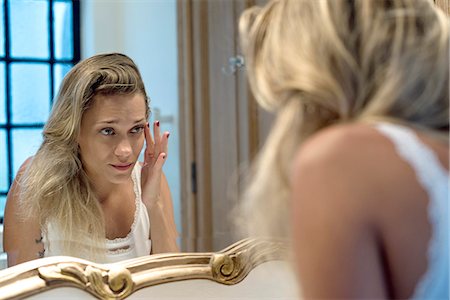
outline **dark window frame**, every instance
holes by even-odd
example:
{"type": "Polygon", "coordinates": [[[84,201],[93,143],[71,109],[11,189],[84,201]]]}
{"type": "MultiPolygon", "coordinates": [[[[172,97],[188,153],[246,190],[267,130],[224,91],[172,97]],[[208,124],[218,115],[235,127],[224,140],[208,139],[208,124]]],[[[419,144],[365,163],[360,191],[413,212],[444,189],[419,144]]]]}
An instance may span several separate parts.
{"type": "MultiPolygon", "coordinates": [[[[6,148],[8,165],[7,172],[7,190],[0,190],[0,196],[6,196],[14,179],[13,168],[12,137],[12,129],[40,129],[44,127],[44,123],[36,123],[28,124],[12,123],[12,98],[11,91],[12,87],[11,70],[11,64],[19,62],[22,63],[42,63],[50,66],[50,78],[49,82],[50,86],[50,108],[52,105],[53,99],[57,91],[54,91],[54,65],[62,63],[74,65],[80,61],[81,52],[80,45],[80,0],[47,0],[48,4],[48,23],[49,45],[49,59],[25,58],[17,58],[11,57],[11,40],[9,26],[10,15],[9,14],[9,4],[10,0],[4,0],[3,4],[4,16],[3,23],[4,27],[5,51],[5,55],[0,58],[0,62],[5,62],[5,88],[6,114],[6,124],[0,124],[0,129],[5,129],[6,137],[6,148]],[[58,2],[72,3],[73,58],[71,59],[56,59],[54,51],[55,46],[53,16],[54,15],[53,4],[58,2]]],[[[3,217],[0,215],[0,224],[3,224],[3,217]]]]}

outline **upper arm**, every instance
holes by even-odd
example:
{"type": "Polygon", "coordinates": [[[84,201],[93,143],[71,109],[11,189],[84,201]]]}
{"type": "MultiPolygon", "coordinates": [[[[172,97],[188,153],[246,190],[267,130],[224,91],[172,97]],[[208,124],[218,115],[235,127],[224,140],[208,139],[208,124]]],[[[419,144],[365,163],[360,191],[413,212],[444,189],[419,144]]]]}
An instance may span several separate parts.
{"type": "Polygon", "coordinates": [[[4,229],[3,242],[4,250],[8,256],[8,265],[11,266],[23,262],[35,259],[39,257],[39,253],[43,253],[44,248],[41,239],[41,233],[37,219],[31,218],[24,219],[20,210],[19,197],[21,189],[19,183],[25,169],[29,162],[28,159],[20,168],[8,194],[4,217],[4,229]]]}
{"type": "Polygon", "coordinates": [[[342,136],[329,136],[336,133],[326,133],[327,136],[319,136],[300,149],[295,164],[292,178],[293,228],[296,268],[305,298],[357,298],[361,297],[384,298],[386,295],[379,258],[376,231],[371,213],[375,208],[372,201],[373,193],[370,187],[371,178],[367,171],[366,159],[362,145],[355,145],[355,141],[342,136]]]}

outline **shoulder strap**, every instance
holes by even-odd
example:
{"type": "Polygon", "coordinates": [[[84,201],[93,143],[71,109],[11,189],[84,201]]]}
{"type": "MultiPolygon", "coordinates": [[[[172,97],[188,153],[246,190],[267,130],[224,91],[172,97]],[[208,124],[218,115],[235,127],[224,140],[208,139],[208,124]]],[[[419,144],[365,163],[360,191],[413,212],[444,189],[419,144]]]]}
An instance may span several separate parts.
{"type": "Polygon", "coordinates": [[[450,213],[449,198],[449,179],[448,172],[443,168],[434,152],[422,142],[412,130],[406,127],[398,125],[385,123],[378,123],[375,127],[378,131],[392,141],[398,154],[407,162],[411,165],[415,172],[419,182],[427,192],[429,199],[428,215],[433,228],[433,232],[431,240],[428,247],[428,269],[417,285],[412,299],[448,299],[449,295],[449,217],[450,213]]]}
{"type": "Polygon", "coordinates": [[[449,176],[446,171],[442,166],[435,153],[421,141],[413,131],[406,127],[388,123],[380,123],[375,126],[378,131],[389,139],[393,143],[398,154],[413,168],[420,183],[430,195],[436,184],[436,179],[443,180],[449,176]]]}

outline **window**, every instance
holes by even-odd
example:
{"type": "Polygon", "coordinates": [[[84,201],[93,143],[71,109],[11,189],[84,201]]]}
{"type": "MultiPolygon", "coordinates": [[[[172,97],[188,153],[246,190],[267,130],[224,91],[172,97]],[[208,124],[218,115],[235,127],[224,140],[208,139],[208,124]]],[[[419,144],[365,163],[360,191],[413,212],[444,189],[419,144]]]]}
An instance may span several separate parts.
{"type": "Polygon", "coordinates": [[[49,115],[53,99],[57,92],[62,78],[80,58],[79,13],[79,0],[0,0],[0,222],[3,223],[4,209],[9,188],[19,168],[25,159],[35,153],[42,140],[42,129],[49,115]]]}

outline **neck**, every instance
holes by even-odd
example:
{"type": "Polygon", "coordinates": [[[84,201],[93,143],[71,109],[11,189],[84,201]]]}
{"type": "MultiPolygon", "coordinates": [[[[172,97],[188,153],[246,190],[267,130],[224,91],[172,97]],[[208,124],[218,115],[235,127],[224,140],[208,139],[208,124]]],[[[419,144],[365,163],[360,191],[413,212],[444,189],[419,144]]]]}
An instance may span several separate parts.
{"type": "Polygon", "coordinates": [[[93,190],[100,204],[104,204],[108,202],[115,197],[126,191],[128,186],[133,184],[131,177],[126,182],[120,183],[112,183],[105,180],[91,180],[93,190]]]}

